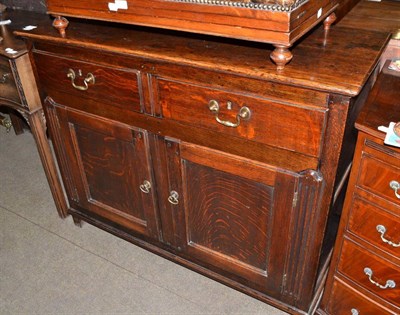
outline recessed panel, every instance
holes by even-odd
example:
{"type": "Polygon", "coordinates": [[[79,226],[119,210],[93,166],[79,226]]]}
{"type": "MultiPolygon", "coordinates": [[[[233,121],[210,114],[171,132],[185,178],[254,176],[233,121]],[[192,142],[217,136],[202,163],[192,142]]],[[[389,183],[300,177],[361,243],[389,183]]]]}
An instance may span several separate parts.
{"type": "Polygon", "coordinates": [[[103,204],[117,210],[140,219],[144,219],[140,196],[134,184],[139,182],[135,179],[137,174],[134,170],[131,160],[135,158],[134,144],[130,141],[126,141],[80,126],[75,125],[75,132],[81,161],[87,186],[89,201],[103,204]]]}
{"type": "Polygon", "coordinates": [[[188,241],[193,246],[201,246],[203,250],[212,252],[217,255],[222,254],[228,259],[238,260],[236,261],[266,271],[267,252],[269,244],[268,225],[270,221],[273,189],[265,185],[244,178],[186,161],[187,191],[188,201],[187,209],[188,241]]]}

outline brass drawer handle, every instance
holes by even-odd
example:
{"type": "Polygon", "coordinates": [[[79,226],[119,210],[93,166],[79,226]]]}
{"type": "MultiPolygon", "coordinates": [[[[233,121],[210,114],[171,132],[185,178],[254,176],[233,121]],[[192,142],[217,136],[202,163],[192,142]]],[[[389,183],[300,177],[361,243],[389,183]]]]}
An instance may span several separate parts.
{"type": "Polygon", "coordinates": [[[168,200],[171,204],[176,205],[179,203],[179,194],[175,191],[171,191],[170,193],[170,197],[169,195],[168,200]]]}
{"type": "Polygon", "coordinates": [[[6,83],[7,79],[11,74],[12,73],[6,73],[2,75],[0,80],[0,84],[2,84],[6,83]]]}
{"type": "Polygon", "coordinates": [[[144,180],[143,185],[142,183],[139,187],[142,192],[147,194],[149,193],[151,188],[151,184],[148,180],[144,180]]]}
{"type": "Polygon", "coordinates": [[[392,241],[388,240],[384,237],[385,232],[386,234],[386,230],[385,226],[381,225],[377,225],[376,228],[379,233],[380,233],[380,237],[384,243],[386,243],[394,247],[400,247],[400,243],[393,243],[392,241]]]}
{"type": "Polygon", "coordinates": [[[395,281],[391,280],[387,280],[385,285],[382,285],[372,279],[373,272],[370,268],[366,267],[364,270],[365,275],[367,275],[370,282],[378,287],[382,289],[393,288],[397,287],[395,281]]]}
{"type": "Polygon", "coordinates": [[[394,180],[393,179],[390,183],[390,188],[394,190],[395,195],[399,200],[400,198],[400,194],[398,192],[400,189],[400,183],[394,180]]]}
{"type": "Polygon", "coordinates": [[[351,315],[359,315],[359,311],[357,309],[353,308],[351,310],[351,315]]]}
{"type": "Polygon", "coordinates": [[[210,100],[208,106],[209,109],[215,116],[216,121],[221,124],[228,127],[238,127],[240,124],[241,120],[249,120],[251,115],[251,110],[247,107],[245,106],[241,107],[237,115],[236,116],[236,122],[225,121],[220,119],[218,116],[220,107],[218,101],[214,100],[210,100]]]}
{"type": "MultiPolygon", "coordinates": [[[[84,91],[88,89],[88,84],[95,84],[95,78],[93,74],[92,73],[88,73],[85,79],[83,80],[84,86],[82,86],[76,85],[74,81],[76,77],[75,71],[73,69],[69,69],[67,74],[67,78],[70,78],[73,87],[78,90],[84,91]]],[[[81,70],[78,70],[78,75],[81,76],[82,76],[82,74],[81,70]]]]}

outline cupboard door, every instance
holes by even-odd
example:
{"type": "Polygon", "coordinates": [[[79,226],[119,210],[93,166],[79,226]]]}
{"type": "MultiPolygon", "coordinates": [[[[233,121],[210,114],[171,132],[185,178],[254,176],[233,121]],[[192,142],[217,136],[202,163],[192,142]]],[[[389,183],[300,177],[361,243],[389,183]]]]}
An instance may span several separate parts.
{"type": "Polygon", "coordinates": [[[150,168],[150,159],[148,149],[148,136],[146,131],[124,125],[93,115],[59,106],[47,100],[46,105],[49,119],[58,124],[60,128],[52,128],[55,144],[62,168],[66,188],[72,208],[83,213],[93,214],[106,219],[120,226],[148,236],[158,237],[155,207],[154,188],[152,172],[150,168]]]}
{"type": "Polygon", "coordinates": [[[166,226],[172,225],[175,237],[172,241],[180,252],[205,267],[243,284],[278,297],[284,289],[285,260],[288,255],[290,229],[297,178],[289,173],[281,172],[260,163],[203,147],[185,143],[178,143],[167,140],[165,148],[168,173],[168,189],[169,195],[165,194],[166,213],[171,212],[170,224],[163,224],[163,231],[166,226]]]}

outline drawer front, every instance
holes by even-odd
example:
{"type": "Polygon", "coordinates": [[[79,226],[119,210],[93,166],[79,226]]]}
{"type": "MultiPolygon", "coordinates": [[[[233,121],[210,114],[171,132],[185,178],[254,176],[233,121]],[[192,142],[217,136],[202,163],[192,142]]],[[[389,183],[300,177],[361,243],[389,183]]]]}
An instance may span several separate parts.
{"type": "MultiPolygon", "coordinates": [[[[400,168],[392,164],[389,164],[368,154],[364,154],[362,158],[358,181],[358,185],[385,199],[400,205],[400,168]],[[395,181],[395,186],[399,185],[398,189],[392,186],[395,181]]],[[[400,211],[398,213],[400,216],[400,211]]]]}
{"type": "Polygon", "coordinates": [[[400,217],[395,216],[376,206],[366,201],[356,197],[353,202],[349,220],[348,229],[351,232],[380,248],[380,249],[393,255],[400,259],[400,217]]]}
{"type": "Polygon", "coordinates": [[[344,314],[351,315],[375,315],[379,314],[383,315],[390,314],[394,314],[380,305],[371,300],[346,284],[337,279],[335,279],[333,284],[333,288],[329,302],[328,307],[328,313],[332,315],[339,315],[344,314]]]}
{"type": "Polygon", "coordinates": [[[172,81],[159,78],[157,82],[159,103],[164,117],[194,126],[199,126],[233,136],[245,138],[249,140],[297,152],[316,157],[320,154],[326,116],[326,112],[324,108],[293,106],[237,93],[214,89],[207,87],[181,82],[172,81]]]}
{"type": "Polygon", "coordinates": [[[66,105],[78,106],[81,98],[83,104],[87,98],[99,102],[108,104],[117,107],[137,112],[141,111],[141,101],[139,85],[139,72],[133,69],[117,69],[98,64],[72,60],[65,58],[35,53],[34,56],[42,86],[49,96],[53,97],[56,102],[66,105]]]}
{"type": "Polygon", "coordinates": [[[8,59],[4,58],[0,58],[0,98],[1,98],[12,101],[20,104],[20,100],[17,88],[15,83],[14,78],[9,61],[8,59]]]}
{"type": "Polygon", "coordinates": [[[362,248],[347,240],[345,240],[343,244],[342,251],[338,267],[339,272],[349,278],[369,291],[379,296],[385,300],[395,305],[400,306],[400,267],[362,248]]]}

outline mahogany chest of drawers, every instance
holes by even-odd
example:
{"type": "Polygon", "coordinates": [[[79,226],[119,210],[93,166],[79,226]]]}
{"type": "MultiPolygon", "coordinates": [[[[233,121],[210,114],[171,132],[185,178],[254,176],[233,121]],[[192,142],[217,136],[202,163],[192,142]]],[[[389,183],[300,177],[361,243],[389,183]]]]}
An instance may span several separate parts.
{"type": "Polygon", "coordinates": [[[400,74],[387,69],[388,63],[386,63],[356,124],[359,133],[353,165],[338,236],[331,267],[320,312],[333,315],[340,314],[399,314],[400,310],[400,154],[400,148],[384,145],[383,140],[385,134],[376,129],[380,126],[388,126],[389,122],[397,122],[400,118],[400,74]]]}
{"type": "Polygon", "coordinates": [[[328,216],[339,203],[336,198],[345,179],[355,141],[353,130],[354,119],[369,90],[379,57],[388,39],[388,34],[334,27],[327,35],[321,27],[296,47],[296,58],[280,73],[265,59],[265,47],[241,42],[126,26],[74,21],[69,27],[67,37],[61,38],[51,26],[47,18],[34,31],[18,31],[30,42],[40,84],[46,98],[44,106],[69,203],[68,213],[78,222],[84,220],[147,249],[291,313],[305,314],[315,306],[323,281],[325,261],[332,244],[326,236],[330,227],[326,225],[328,216]],[[352,50],[347,48],[351,38],[352,50]]]}

